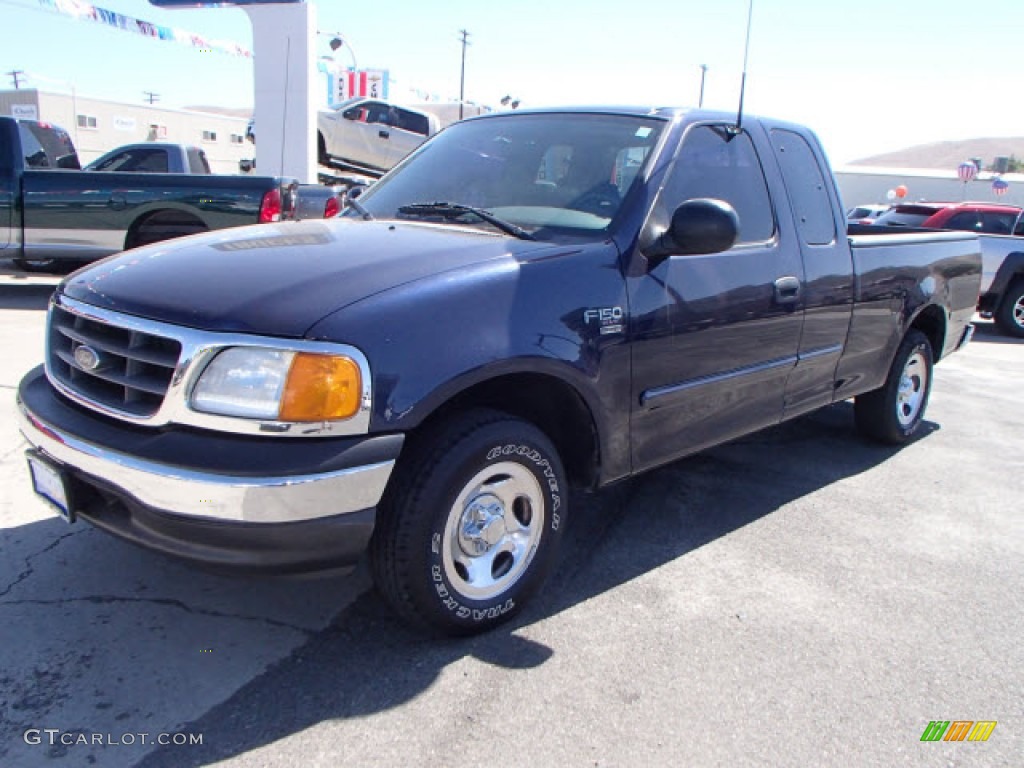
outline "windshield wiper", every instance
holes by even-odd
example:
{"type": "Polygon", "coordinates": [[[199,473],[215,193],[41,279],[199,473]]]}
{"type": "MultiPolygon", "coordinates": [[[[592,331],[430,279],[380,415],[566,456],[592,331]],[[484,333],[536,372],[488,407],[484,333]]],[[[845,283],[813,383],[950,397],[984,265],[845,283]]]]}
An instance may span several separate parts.
{"type": "Polygon", "coordinates": [[[346,196],[346,205],[352,208],[361,215],[362,219],[368,221],[374,220],[374,218],[364,206],[354,197],[350,197],[346,196]]]}
{"type": "Polygon", "coordinates": [[[423,216],[438,215],[444,218],[454,218],[466,214],[471,214],[501,230],[505,233],[524,240],[536,240],[531,234],[516,225],[498,218],[488,211],[480,208],[455,203],[438,201],[438,202],[412,204],[398,208],[398,213],[414,216],[423,216]]]}

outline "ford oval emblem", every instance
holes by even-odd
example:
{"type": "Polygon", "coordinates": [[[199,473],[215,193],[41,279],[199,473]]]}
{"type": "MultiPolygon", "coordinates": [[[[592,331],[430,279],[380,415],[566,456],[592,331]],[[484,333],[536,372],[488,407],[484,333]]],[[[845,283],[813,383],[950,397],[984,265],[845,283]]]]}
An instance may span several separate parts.
{"type": "Polygon", "coordinates": [[[81,343],[74,351],[74,358],[79,367],[83,370],[88,371],[92,371],[97,369],[101,362],[99,354],[92,348],[81,343]]]}

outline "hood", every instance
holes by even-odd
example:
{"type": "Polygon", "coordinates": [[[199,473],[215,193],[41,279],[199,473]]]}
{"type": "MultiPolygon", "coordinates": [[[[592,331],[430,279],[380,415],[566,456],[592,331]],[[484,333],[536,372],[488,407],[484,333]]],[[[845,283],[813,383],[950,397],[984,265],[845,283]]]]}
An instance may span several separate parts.
{"type": "Polygon", "coordinates": [[[300,338],[318,320],[350,304],[393,287],[466,266],[492,260],[513,259],[532,252],[552,248],[551,244],[518,240],[465,229],[418,223],[340,219],[257,225],[213,232],[135,249],[107,259],[69,276],[60,289],[68,297],[99,307],[155,320],[202,329],[300,338]]]}

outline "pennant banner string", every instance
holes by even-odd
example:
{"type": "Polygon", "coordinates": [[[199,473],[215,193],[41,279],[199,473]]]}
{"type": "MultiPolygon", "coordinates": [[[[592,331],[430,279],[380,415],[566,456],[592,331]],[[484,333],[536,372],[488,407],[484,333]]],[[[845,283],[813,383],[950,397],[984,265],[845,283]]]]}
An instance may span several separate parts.
{"type": "Polygon", "coordinates": [[[114,12],[77,0],[39,0],[39,4],[42,8],[76,19],[98,23],[108,27],[154,39],[174,42],[203,51],[212,51],[252,59],[253,55],[249,50],[233,42],[211,39],[179,29],[161,26],[139,19],[114,12]]]}

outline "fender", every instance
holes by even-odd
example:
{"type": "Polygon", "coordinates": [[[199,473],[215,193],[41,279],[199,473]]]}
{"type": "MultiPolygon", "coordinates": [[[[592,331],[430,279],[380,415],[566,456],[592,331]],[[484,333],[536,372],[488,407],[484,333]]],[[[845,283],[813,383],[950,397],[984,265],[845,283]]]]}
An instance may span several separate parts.
{"type": "Polygon", "coordinates": [[[997,310],[1002,298],[1012,281],[1016,278],[1024,275],[1024,251],[1016,251],[1007,255],[1000,266],[994,279],[988,291],[980,297],[978,308],[982,311],[993,312],[997,310]]]}

